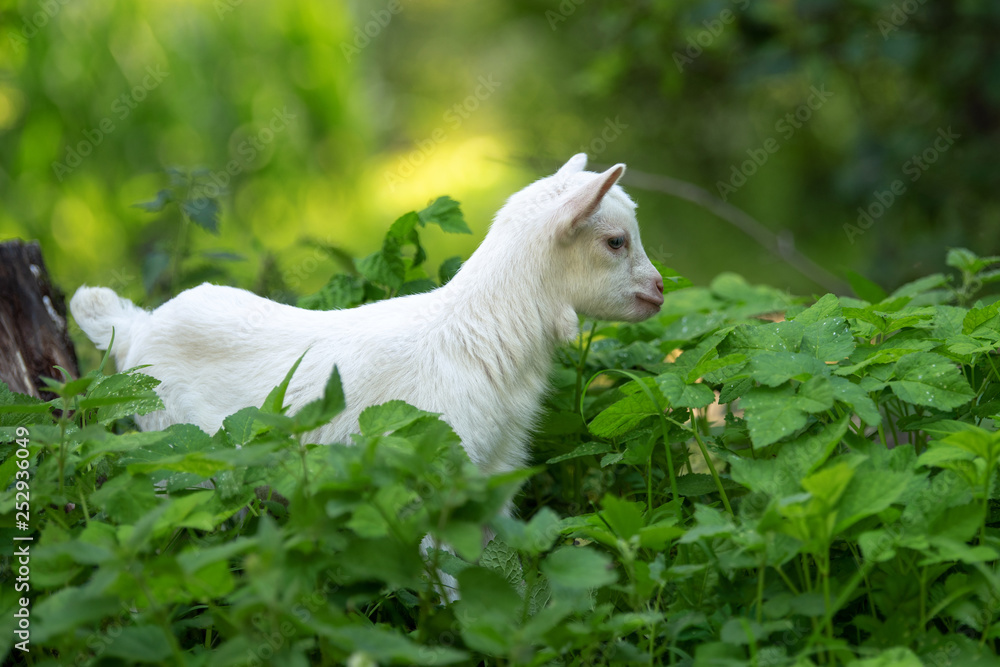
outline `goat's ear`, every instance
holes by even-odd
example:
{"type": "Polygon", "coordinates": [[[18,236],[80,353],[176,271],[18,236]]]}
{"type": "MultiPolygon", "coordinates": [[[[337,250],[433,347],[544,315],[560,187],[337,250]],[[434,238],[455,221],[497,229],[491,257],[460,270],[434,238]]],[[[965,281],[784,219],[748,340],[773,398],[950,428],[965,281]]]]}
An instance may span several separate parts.
{"type": "Polygon", "coordinates": [[[587,157],[586,153],[579,153],[570,158],[557,172],[555,176],[564,177],[583,171],[587,163],[587,157]]]}
{"type": "Polygon", "coordinates": [[[559,211],[560,225],[558,232],[562,237],[572,233],[585,220],[597,210],[606,194],[617,182],[625,172],[625,164],[617,164],[606,171],[592,179],[571,194],[559,211]]]}

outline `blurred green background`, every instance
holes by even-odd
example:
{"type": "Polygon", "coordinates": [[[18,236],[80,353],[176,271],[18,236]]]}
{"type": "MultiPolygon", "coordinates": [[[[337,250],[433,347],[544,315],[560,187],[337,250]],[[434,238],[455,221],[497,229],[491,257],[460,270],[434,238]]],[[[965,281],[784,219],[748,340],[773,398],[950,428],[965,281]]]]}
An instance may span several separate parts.
{"type": "Polygon", "coordinates": [[[192,228],[192,277],[236,284],[276,297],[316,291],[337,268],[337,258],[316,243],[361,256],[377,248],[391,220],[445,193],[461,201],[474,235],[460,237],[426,231],[431,266],[450,255],[471,253],[506,196],[584,150],[595,164],[628,163],[624,185],[638,202],[647,252],[700,284],[727,270],[801,294],[826,291],[852,269],[889,288],[943,266],[946,246],[965,246],[982,255],[1000,252],[1000,208],[997,201],[1000,107],[1000,4],[993,0],[663,0],[604,2],[593,0],[480,0],[474,3],[407,0],[342,3],[323,1],[0,1],[0,238],[39,239],[55,280],[70,294],[80,283],[109,285],[149,306],[152,277],[177,240],[178,209],[149,212],[133,207],[169,184],[166,167],[205,168],[210,182],[225,182],[218,237],[192,228]],[[744,210],[776,238],[776,254],[703,207],[672,195],[678,182],[686,181],[744,210]],[[834,277],[820,285],[786,261],[793,246],[834,277]],[[859,225],[859,208],[872,215],[866,229],[859,225]]]}

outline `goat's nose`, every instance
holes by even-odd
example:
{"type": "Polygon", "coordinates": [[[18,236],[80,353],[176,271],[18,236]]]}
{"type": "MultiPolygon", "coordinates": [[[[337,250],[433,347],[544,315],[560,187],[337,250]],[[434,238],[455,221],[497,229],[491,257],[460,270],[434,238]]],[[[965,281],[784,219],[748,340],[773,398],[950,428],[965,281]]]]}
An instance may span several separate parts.
{"type": "Polygon", "coordinates": [[[663,280],[661,276],[657,275],[656,280],[655,278],[654,284],[656,288],[661,295],[663,293],[664,285],[663,280]]]}

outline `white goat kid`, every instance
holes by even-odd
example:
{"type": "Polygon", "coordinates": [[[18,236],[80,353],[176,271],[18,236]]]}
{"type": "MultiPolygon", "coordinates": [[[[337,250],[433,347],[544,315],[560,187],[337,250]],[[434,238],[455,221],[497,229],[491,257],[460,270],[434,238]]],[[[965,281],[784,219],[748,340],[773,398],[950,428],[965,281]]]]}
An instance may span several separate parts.
{"type": "Polygon", "coordinates": [[[616,183],[626,169],[621,163],[601,174],[584,171],[587,156],[579,153],[555,173],[513,195],[497,215],[484,241],[448,284],[430,292],[395,298],[342,311],[309,311],[269,301],[244,290],[206,284],[186,291],[150,313],[105,288],[80,287],[70,303],[71,311],[80,327],[99,349],[106,349],[115,330],[114,357],[119,369],[148,365],[143,371],[162,381],[157,390],[165,409],[136,419],[142,429],[161,429],[176,423],[193,423],[209,433],[219,430],[225,417],[244,407],[259,406],[300,355],[306,354],[288,388],[285,401],[294,412],[321,394],[334,365],[338,367],[346,398],[346,411],[311,435],[316,443],[348,442],[363,408],[397,398],[443,416],[460,438],[472,461],[488,475],[513,470],[527,463],[527,443],[545,392],[555,345],[578,334],[578,314],[602,320],[641,321],[657,313],[662,302],[662,279],[642,249],[634,204],[616,183]]]}

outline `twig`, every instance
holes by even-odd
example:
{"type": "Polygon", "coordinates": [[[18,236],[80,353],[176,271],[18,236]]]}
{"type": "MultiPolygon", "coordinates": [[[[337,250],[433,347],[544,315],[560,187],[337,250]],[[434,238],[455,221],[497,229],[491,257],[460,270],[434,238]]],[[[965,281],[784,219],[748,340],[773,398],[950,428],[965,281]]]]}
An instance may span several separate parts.
{"type": "Polygon", "coordinates": [[[643,172],[629,168],[623,179],[635,187],[662,192],[699,205],[742,231],[767,250],[828,291],[839,294],[851,294],[849,286],[834,275],[797,250],[790,231],[776,234],[742,210],[724,201],[697,185],[671,177],[643,172]]]}

